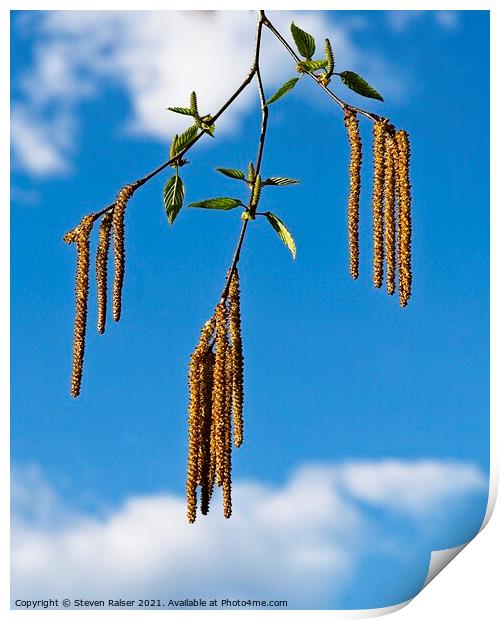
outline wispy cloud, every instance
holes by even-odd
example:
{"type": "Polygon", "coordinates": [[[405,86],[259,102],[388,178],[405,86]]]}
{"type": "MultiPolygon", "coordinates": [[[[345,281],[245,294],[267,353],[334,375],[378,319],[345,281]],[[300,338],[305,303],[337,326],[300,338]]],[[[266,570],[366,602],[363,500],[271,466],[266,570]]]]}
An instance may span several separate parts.
{"type": "MultiPolygon", "coordinates": [[[[67,507],[36,470],[17,470],[13,482],[12,592],[14,597],[31,598],[54,596],[101,598],[126,597],[247,597],[288,599],[290,607],[321,607],[338,598],[353,584],[364,560],[376,553],[412,556],[416,549],[401,549],[401,534],[383,531],[377,511],[409,520],[413,540],[424,532],[430,521],[439,520],[443,509],[448,519],[453,516],[456,503],[467,499],[477,501],[477,494],[487,492],[487,479],[475,466],[456,462],[422,461],[376,461],[326,465],[302,465],[282,486],[272,486],[256,481],[237,482],[234,493],[235,512],[230,521],[223,520],[219,505],[214,506],[210,515],[193,525],[186,524],[184,499],[171,493],[131,497],[121,505],[103,515],[85,514],[67,507]]],[[[408,584],[408,591],[417,590],[420,584],[408,584]]],[[[419,549],[420,554],[427,555],[430,549],[419,549]]]]}
{"type": "Polygon", "coordinates": [[[52,119],[37,117],[37,112],[32,106],[20,103],[12,106],[11,117],[11,133],[14,165],[18,165],[36,176],[44,176],[48,174],[57,174],[66,173],[70,168],[68,161],[68,157],[71,146],[71,119],[59,112],[52,119]]]}
{"type": "MultiPolygon", "coordinates": [[[[68,171],[78,140],[80,104],[84,101],[110,96],[111,87],[123,91],[128,104],[128,116],[120,122],[113,118],[113,124],[133,134],[163,141],[181,128],[186,120],[164,110],[168,105],[185,105],[191,89],[196,88],[203,112],[214,112],[236,88],[248,71],[253,48],[255,12],[241,11],[130,12],[126,11],[48,11],[38,15],[36,20],[21,20],[23,34],[34,39],[32,63],[23,69],[15,81],[16,95],[13,104],[12,142],[15,162],[27,172],[37,175],[60,174],[68,171]]],[[[374,51],[364,55],[355,40],[356,26],[349,20],[338,20],[333,28],[323,12],[306,13],[277,12],[271,17],[285,33],[294,19],[317,36],[319,41],[334,34],[336,55],[343,66],[360,72],[388,94],[399,89],[397,73],[388,61],[374,51]]],[[[273,89],[294,73],[288,55],[272,37],[266,36],[264,42],[263,71],[268,88],[273,89]]],[[[231,108],[218,125],[218,131],[228,131],[236,127],[256,95],[245,93],[231,108]]]]}
{"type": "Polygon", "coordinates": [[[442,27],[447,30],[453,30],[458,27],[460,22],[458,12],[452,11],[441,10],[435,12],[435,19],[437,23],[442,27]]]}
{"type": "Polygon", "coordinates": [[[438,26],[446,30],[454,30],[459,24],[459,16],[456,11],[438,10],[431,11],[415,10],[395,10],[393,11],[387,11],[387,21],[392,30],[399,33],[403,33],[413,25],[419,22],[424,18],[430,18],[438,26]]]}

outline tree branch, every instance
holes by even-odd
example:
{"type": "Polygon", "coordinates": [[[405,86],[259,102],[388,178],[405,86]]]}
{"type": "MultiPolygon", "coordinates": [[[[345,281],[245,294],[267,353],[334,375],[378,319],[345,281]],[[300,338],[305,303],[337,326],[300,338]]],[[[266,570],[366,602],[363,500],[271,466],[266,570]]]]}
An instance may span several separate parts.
{"type": "MultiPolygon", "coordinates": [[[[262,24],[262,15],[259,13],[256,36],[256,44],[251,67],[248,74],[237,89],[221,107],[207,124],[213,125],[238,97],[252,81],[258,70],[262,24]]],[[[166,168],[178,161],[182,159],[185,154],[208,132],[205,128],[191,141],[189,145],[174,157],[165,162],[149,173],[131,183],[134,191],[146,183],[166,168]]],[[[114,207],[116,202],[114,202],[94,214],[95,220],[114,207]]]]}
{"type": "MultiPolygon", "coordinates": [[[[255,178],[260,172],[267,128],[268,112],[260,69],[260,52],[262,29],[264,23],[265,17],[264,11],[259,11],[259,19],[258,17],[254,60],[254,68],[257,79],[258,89],[261,107],[261,126],[255,168],[255,178]]],[[[221,302],[225,301],[228,294],[231,281],[239,261],[241,250],[248,226],[249,220],[244,220],[241,228],[240,233],[229,272],[227,278],[226,283],[221,296],[221,302]]],[[[250,209],[250,202],[247,208],[250,209]]]]}
{"type": "MultiPolygon", "coordinates": [[[[349,109],[358,113],[373,121],[381,120],[382,117],[370,112],[349,104],[345,102],[320,81],[318,76],[309,71],[303,71],[308,75],[326,92],[328,96],[334,100],[343,110],[349,109]]],[[[295,52],[278,30],[274,26],[262,11],[262,14],[263,23],[275,36],[287,50],[297,63],[301,61],[300,57],[295,52]]]]}

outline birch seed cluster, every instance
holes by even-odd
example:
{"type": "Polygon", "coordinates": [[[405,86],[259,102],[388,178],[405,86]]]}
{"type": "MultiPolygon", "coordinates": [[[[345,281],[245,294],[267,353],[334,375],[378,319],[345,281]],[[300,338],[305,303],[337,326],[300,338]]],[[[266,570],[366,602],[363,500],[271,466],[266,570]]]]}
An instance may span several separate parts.
{"type": "Polygon", "coordinates": [[[198,343],[191,356],[189,367],[189,440],[186,490],[187,494],[187,516],[190,523],[195,522],[198,506],[198,488],[200,489],[199,500],[200,513],[207,515],[215,484],[222,488],[224,517],[229,518],[232,512],[231,479],[232,445],[240,447],[243,440],[243,359],[241,331],[239,274],[236,267],[229,275],[230,281],[227,298],[221,300],[215,309],[214,315],[207,321],[202,329],[198,343]]]}
{"type": "Polygon", "coordinates": [[[127,203],[134,191],[133,185],[127,185],[121,189],[113,206],[103,213],[95,213],[84,216],[79,225],[67,233],[63,238],[66,243],[75,245],[77,253],[77,260],[75,286],[76,308],[74,330],[72,371],[70,392],[73,397],[78,397],[80,393],[83,371],[88,308],[90,259],[90,237],[94,222],[101,216],[96,261],[97,319],[97,331],[102,335],[105,330],[107,309],[108,269],[108,260],[111,237],[113,235],[114,277],[112,308],[113,320],[119,321],[121,316],[122,294],[125,266],[124,220],[127,203]]]}
{"type": "MultiPolygon", "coordinates": [[[[409,134],[404,130],[396,130],[387,119],[379,118],[373,124],[373,184],[372,203],[373,225],[373,280],[375,288],[382,288],[385,268],[386,283],[388,295],[393,295],[396,288],[396,272],[398,275],[399,300],[402,307],[406,306],[411,296],[412,282],[411,251],[411,188],[409,176],[410,152],[409,134]]],[[[344,116],[350,147],[348,218],[349,255],[350,273],[353,278],[357,278],[359,274],[359,209],[361,178],[362,147],[356,111],[346,108],[344,116]]]]}

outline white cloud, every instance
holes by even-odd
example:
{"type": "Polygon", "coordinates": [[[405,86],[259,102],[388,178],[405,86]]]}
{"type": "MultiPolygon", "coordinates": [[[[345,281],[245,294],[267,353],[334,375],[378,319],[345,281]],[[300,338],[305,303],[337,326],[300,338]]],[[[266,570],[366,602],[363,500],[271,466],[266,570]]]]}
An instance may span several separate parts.
{"type": "MultiPolygon", "coordinates": [[[[382,539],[370,510],[375,507],[410,518],[415,534],[431,518],[436,518],[434,507],[445,504],[448,515],[453,514],[453,501],[471,497],[487,488],[486,478],[475,466],[450,462],[379,461],[375,462],[355,462],[337,465],[307,465],[300,467],[282,486],[274,487],[258,482],[238,482],[234,490],[234,515],[228,522],[222,518],[220,505],[214,505],[208,517],[200,517],[194,525],[186,524],[184,499],[170,493],[131,497],[120,506],[100,516],[86,514],[67,508],[35,470],[18,470],[13,480],[12,593],[15,598],[68,597],[106,598],[121,597],[247,597],[288,599],[290,607],[319,606],[340,595],[351,585],[364,557],[373,556],[374,551],[390,553],[391,532],[382,539]]],[[[404,550],[396,549],[395,556],[404,555],[404,550]]]]}
{"type": "Polygon", "coordinates": [[[459,25],[459,16],[456,11],[432,10],[433,11],[413,10],[394,10],[392,11],[387,11],[387,21],[392,30],[399,33],[403,33],[411,26],[426,16],[430,16],[436,25],[446,30],[453,30],[459,25]]]}
{"type": "Polygon", "coordinates": [[[36,112],[29,106],[22,104],[14,104],[11,110],[11,134],[14,163],[19,164],[35,176],[43,176],[47,174],[58,174],[66,172],[69,168],[65,152],[70,148],[68,143],[69,133],[69,125],[65,123],[62,114],[48,122],[35,117],[36,112]]]}
{"type": "MultiPolygon", "coordinates": [[[[214,113],[237,87],[249,70],[254,44],[255,12],[247,11],[144,11],[48,11],[38,15],[36,21],[23,20],[22,27],[26,37],[26,29],[34,39],[33,62],[14,81],[17,93],[13,103],[12,143],[16,162],[28,172],[36,174],[59,174],[66,171],[78,139],[77,124],[80,103],[85,100],[107,96],[113,86],[126,94],[129,110],[127,119],[110,119],[110,123],[138,136],[164,140],[185,125],[185,119],[164,110],[169,105],[186,105],[190,91],[195,88],[199,96],[201,111],[214,113]]],[[[388,95],[398,91],[399,85],[395,70],[376,52],[364,53],[354,42],[352,33],[357,28],[347,20],[329,24],[324,13],[306,13],[276,12],[271,15],[277,26],[288,36],[289,23],[294,19],[317,36],[318,41],[334,34],[336,56],[342,66],[359,71],[388,95]]],[[[267,88],[271,90],[293,74],[293,64],[286,52],[269,32],[264,32],[263,72],[267,88]]],[[[254,88],[251,93],[244,93],[218,123],[219,133],[233,129],[256,97],[254,88]]]]}
{"type": "Polygon", "coordinates": [[[395,32],[403,32],[412,24],[423,16],[424,11],[418,10],[396,10],[392,11],[387,11],[386,15],[388,23],[395,32]]]}
{"type": "Polygon", "coordinates": [[[435,12],[435,19],[437,23],[445,29],[449,30],[453,30],[457,28],[459,24],[459,17],[457,11],[446,11],[442,10],[435,12]]]}
{"type": "Polygon", "coordinates": [[[484,483],[484,476],[478,469],[465,464],[453,463],[438,463],[434,461],[423,461],[416,463],[389,460],[379,464],[376,470],[370,463],[364,464],[356,463],[343,468],[343,480],[352,496],[374,505],[381,505],[396,511],[424,517],[437,507],[445,505],[447,501],[480,488],[484,483]]]}

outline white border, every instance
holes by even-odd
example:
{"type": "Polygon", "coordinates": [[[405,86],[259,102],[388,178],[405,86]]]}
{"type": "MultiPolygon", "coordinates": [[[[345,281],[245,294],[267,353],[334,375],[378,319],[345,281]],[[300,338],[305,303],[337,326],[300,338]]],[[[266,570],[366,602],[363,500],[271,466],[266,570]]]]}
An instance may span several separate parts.
{"type": "MultiPolygon", "coordinates": [[[[451,616],[455,619],[496,617],[500,608],[497,598],[498,552],[500,548],[500,518],[497,511],[492,515],[498,487],[498,460],[496,450],[500,443],[499,430],[496,418],[497,392],[492,381],[491,456],[490,499],[484,525],[491,519],[486,528],[460,553],[458,558],[410,603],[382,609],[346,612],[340,611],[276,611],[272,612],[244,611],[223,615],[230,618],[240,616],[246,620],[270,616],[292,618],[319,617],[344,619],[373,617],[397,611],[401,620],[442,618],[451,616]]],[[[6,501],[0,513],[2,560],[2,580],[0,584],[0,610],[19,618],[32,617],[30,612],[10,611],[9,574],[9,529],[8,506],[10,470],[9,455],[8,383],[9,303],[9,203],[10,172],[9,167],[9,110],[5,103],[9,98],[9,40],[9,12],[4,9],[1,14],[1,44],[2,56],[1,73],[4,96],[1,117],[5,149],[0,168],[0,185],[7,195],[2,212],[3,222],[0,230],[3,236],[1,269],[2,287],[5,303],[1,305],[2,319],[3,386],[2,393],[7,401],[3,414],[2,447],[0,459],[2,496],[6,501]]],[[[362,2],[339,0],[329,3],[313,3],[304,8],[304,2],[267,2],[265,8],[269,10],[371,9],[398,10],[430,9],[439,10],[491,10],[492,76],[498,72],[497,63],[493,63],[499,48],[495,42],[498,31],[497,11],[491,2],[478,2],[421,0],[417,3],[387,0],[383,3],[371,1],[362,2]]],[[[178,7],[158,1],[144,0],[139,4],[127,0],[102,2],[88,0],[84,3],[70,3],[61,1],[45,2],[32,0],[12,2],[8,8],[12,10],[47,9],[108,9],[112,10],[143,9],[163,10],[178,7]]],[[[234,3],[218,2],[207,7],[205,3],[184,1],[181,9],[235,9],[234,3]]],[[[498,134],[498,125],[493,114],[492,123],[492,164],[497,163],[497,149],[494,139],[498,134]]],[[[170,610],[167,617],[174,620],[178,617],[186,620],[199,613],[192,611],[176,612],[170,610]]],[[[89,612],[79,611],[59,611],[56,616],[62,620],[77,614],[80,619],[89,612]]],[[[93,611],[90,618],[110,618],[121,611],[93,611]]],[[[499,310],[497,301],[496,288],[492,288],[492,315],[496,316],[499,310]]],[[[146,612],[131,610],[126,612],[128,618],[143,618],[146,612]]],[[[493,235],[497,230],[498,218],[492,208],[491,222],[493,235]]],[[[496,204],[494,199],[497,194],[495,175],[492,175],[492,205],[496,204]]],[[[498,102],[496,81],[492,85],[491,102],[498,102]]],[[[492,271],[498,260],[496,249],[492,243],[492,271]]],[[[255,3],[245,3],[238,6],[239,10],[257,8],[255,3]]],[[[492,355],[492,377],[498,368],[496,355],[492,355]]],[[[498,335],[496,325],[492,322],[492,344],[498,335]]],[[[200,613],[219,616],[219,611],[205,611],[200,613]]]]}

